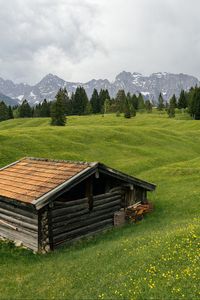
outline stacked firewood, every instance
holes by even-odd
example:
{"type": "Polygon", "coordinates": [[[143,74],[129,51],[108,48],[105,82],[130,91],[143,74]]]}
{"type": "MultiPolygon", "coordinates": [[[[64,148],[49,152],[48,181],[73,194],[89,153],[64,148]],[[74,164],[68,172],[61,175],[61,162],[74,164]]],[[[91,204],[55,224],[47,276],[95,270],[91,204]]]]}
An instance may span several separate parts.
{"type": "Polygon", "coordinates": [[[152,203],[146,202],[148,203],[144,203],[138,202],[133,205],[126,208],[125,215],[126,213],[126,219],[133,222],[137,222],[143,219],[144,215],[152,211],[153,210],[153,206],[152,203]]]}
{"type": "Polygon", "coordinates": [[[42,253],[46,253],[50,251],[50,247],[49,234],[49,226],[48,215],[48,211],[44,211],[41,215],[41,248],[40,250],[42,253]]]}

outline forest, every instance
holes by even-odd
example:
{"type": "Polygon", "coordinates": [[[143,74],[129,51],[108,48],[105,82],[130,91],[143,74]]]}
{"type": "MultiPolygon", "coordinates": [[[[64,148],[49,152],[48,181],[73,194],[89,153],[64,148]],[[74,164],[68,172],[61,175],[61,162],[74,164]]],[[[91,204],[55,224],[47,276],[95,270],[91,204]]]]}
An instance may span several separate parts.
{"type": "Polygon", "coordinates": [[[199,120],[200,118],[200,88],[196,86],[191,88],[188,92],[182,90],[179,97],[174,96],[168,101],[164,100],[161,92],[154,106],[150,100],[144,98],[144,96],[140,93],[136,95],[128,93],[126,94],[124,90],[119,90],[115,98],[110,97],[108,90],[101,89],[99,93],[95,88],[90,99],[89,100],[84,88],[80,86],[76,89],[75,93],[69,95],[66,88],[60,88],[57,93],[54,101],[49,101],[45,99],[40,103],[33,107],[30,106],[27,100],[23,100],[22,104],[14,107],[8,106],[2,101],[0,101],[0,121],[16,118],[51,117],[51,125],[65,125],[67,120],[67,116],[76,115],[104,114],[111,113],[115,113],[118,117],[121,113],[126,118],[136,117],[137,112],[143,112],[152,113],[153,106],[160,112],[164,111],[168,114],[169,118],[175,117],[176,111],[179,110],[189,114],[192,119],[199,120]]]}

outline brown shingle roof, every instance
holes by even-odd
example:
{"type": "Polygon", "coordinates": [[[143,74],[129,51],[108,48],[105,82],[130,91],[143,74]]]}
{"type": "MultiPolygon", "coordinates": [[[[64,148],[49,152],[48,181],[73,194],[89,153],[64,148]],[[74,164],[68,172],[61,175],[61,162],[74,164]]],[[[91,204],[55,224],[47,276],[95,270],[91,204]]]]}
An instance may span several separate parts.
{"type": "Polygon", "coordinates": [[[91,166],[87,163],[79,163],[63,161],[58,161],[42,159],[29,158],[25,158],[17,162],[4,168],[0,169],[0,196],[17,200],[22,202],[31,203],[45,194],[49,192],[70,179],[74,176],[91,166]]]}

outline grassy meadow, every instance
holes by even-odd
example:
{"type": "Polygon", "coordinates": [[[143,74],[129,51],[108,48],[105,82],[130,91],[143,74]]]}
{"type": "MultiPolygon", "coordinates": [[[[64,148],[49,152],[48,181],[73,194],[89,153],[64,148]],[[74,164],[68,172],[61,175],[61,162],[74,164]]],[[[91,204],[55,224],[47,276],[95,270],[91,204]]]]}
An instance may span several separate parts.
{"type": "Polygon", "coordinates": [[[140,223],[127,225],[120,229],[114,229],[106,233],[101,234],[92,239],[86,240],[45,255],[37,255],[27,250],[16,248],[10,243],[0,243],[0,299],[200,299],[199,281],[200,277],[200,243],[199,239],[200,223],[200,121],[189,120],[185,115],[180,115],[175,119],[170,119],[164,114],[138,114],[135,118],[127,119],[113,115],[97,116],[69,117],[67,127],[53,127],[49,125],[49,119],[18,119],[0,122],[0,167],[26,156],[30,156],[83,161],[100,161],[114,168],[157,184],[157,191],[149,195],[155,206],[154,212],[150,214],[140,223]]]}

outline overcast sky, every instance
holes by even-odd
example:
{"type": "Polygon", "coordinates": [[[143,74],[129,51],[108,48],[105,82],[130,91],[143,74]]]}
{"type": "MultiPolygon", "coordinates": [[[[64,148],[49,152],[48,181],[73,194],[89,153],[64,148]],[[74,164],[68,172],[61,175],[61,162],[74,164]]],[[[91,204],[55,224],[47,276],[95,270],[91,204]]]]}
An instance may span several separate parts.
{"type": "Polygon", "coordinates": [[[113,81],[117,73],[123,70],[148,74],[160,71],[179,73],[186,73],[200,77],[200,0],[194,0],[85,0],[0,0],[0,77],[20,82],[35,83],[48,73],[53,73],[69,81],[78,81],[85,82],[93,78],[107,78],[113,81]]]}

